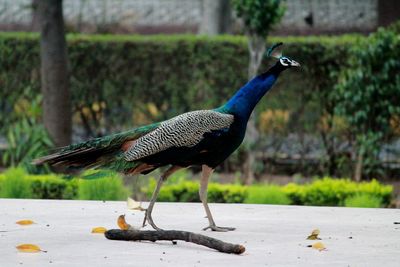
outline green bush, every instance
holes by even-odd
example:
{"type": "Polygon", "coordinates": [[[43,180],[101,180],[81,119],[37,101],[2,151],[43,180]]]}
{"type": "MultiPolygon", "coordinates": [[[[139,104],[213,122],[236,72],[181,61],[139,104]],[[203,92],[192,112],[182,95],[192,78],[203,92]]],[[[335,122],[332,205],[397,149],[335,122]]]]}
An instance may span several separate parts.
{"type": "MultiPolygon", "coordinates": [[[[356,205],[369,197],[373,200],[364,204],[373,207],[370,203],[378,199],[379,205],[385,207],[389,205],[392,199],[393,186],[384,185],[375,180],[368,182],[357,183],[346,179],[334,179],[326,177],[316,180],[311,183],[302,185],[291,183],[285,186],[265,185],[244,186],[236,184],[224,184],[210,183],[208,189],[208,201],[214,203],[247,203],[282,204],[329,206],[343,206],[356,205]]],[[[29,175],[22,169],[11,168],[4,173],[0,175],[0,197],[9,198],[67,199],[108,200],[124,200],[129,193],[124,185],[120,176],[114,172],[92,171],[85,172],[81,177],[104,177],[90,180],[84,179],[66,179],[59,175],[54,174],[44,175],[29,175]]],[[[180,172],[170,180],[161,189],[158,199],[161,202],[200,202],[198,191],[199,187],[198,181],[192,181],[183,179],[186,172],[180,172]]],[[[157,181],[151,177],[148,185],[140,190],[150,198],[157,181]]]]}
{"type": "Polygon", "coordinates": [[[78,182],[78,198],[82,200],[123,200],[127,198],[128,194],[128,190],[124,187],[122,179],[119,175],[115,173],[107,172],[109,176],[105,178],[101,178],[88,180],[80,179],[78,182]]]}
{"type": "Polygon", "coordinates": [[[316,180],[313,183],[302,185],[291,183],[283,187],[284,192],[286,193],[291,200],[293,204],[300,205],[332,206],[343,206],[346,199],[357,194],[363,193],[382,199],[382,204],[386,206],[389,205],[392,197],[393,187],[388,185],[383,185],[376,181],[356,183],[347,179],[334,179],[326,177],[325,178],[316,180]]]}
{"type": "Polygon", "coordinates": [[[32,198],[31,181],[27,178],[24,170],[20,168],[9,168],[0,178],[0,198],[32,198]]]}
{"type": "Polygon", "coordinates": [[[371,194],[358,194],[353,196],[349,197],[345,200],[345,206],[347,207],[351,207],[370,208],[378,208],[382,206],[382,199],[378,197],[370,195],[371,194]]]}
{"type": "MultiPolygon", "coordinates": [[[[78,35],[67,35],[68,53],[71,69],[71,86],[73,110],[77,113],[75,118],[84,117],[93,131],[103,128],[110,132],[115,127],[145,123],[150,121],[164,119],[185,111],[219,106],[247,81],[248,56],[247,38],[239,36],[220,36],[212,38],[192,35],[156,36],[78,35]],[[157,109],[150,110],[149,103],[157,109]]],[[[0,117],[0,125],[7,125],[15,119],[14,109],[17,102],[23,99],[30,101],[39,93],[40,78],[39,49],[38,35],[27,33],[0,33],[0,84],[3,89],[0,93],[0,112],[9,115],[0,117]]],[[[299,93],[304,93],[304,88],[309,88],[310,92],[316,92],[313,87],[321,87],[319,81],[314,81],[306,86],[302,83],[292,83],[293,78],[302,82],[306,76],[310,79],[321,78],[328,92],[334,83],[330,78],[332,71],[345,61],[347,49],[358,37],[348,35],[337,37],[272,37],[268,39],[272,43],[280,41],[285,43],[285,54],[292,56],[304,65],[300,80],[297,72],[286,73],[277,86],[277,92],[281,88],[288,88],[281,93],[276,92],[268,98],[280,98],[280,94],[290,94],[294,107],[298,106],[299,93]]],[[[268,104],[272,109],[275,104],[272,99],[268,104]]],[[[269,64],[264,64],[260,71],[264,71],[269,64]]]]}
{"type": "MultiPolygon", "coordinates": [[[[384,185],[375,180],[368,182],[357,183],[346,179],[336,179],[325,177],[326,178],[316,180],[311,183],[302,185],[291,183],[282,187],[267,185],[247,186],[227,184],[219,184],[213,183],[209,184],[208,193],[208,198],[209,202],[220,203],[247,203],[280,204],[285,205],[289,204],[298,205],[329,206],[344,206],[347,198],[361,194],[365,194],[376,198],[381,199],[382,206],[388,206],[392,198],[393,187],[389,185],[384,185]]],[[[173,184],[170,183],[163,186],[160,191],[158,201],[171,202],[200,202],[198,193],[199,187],[198,182],[185,180],[181,180],[173,184]]],[[[150,197],[156,184],[155,179],[151,179],[148,187],[142,188],[143,193],[150,197]]]]}
{"type": "MultiPolygon", "coordinates": [[[[187,181],[183,180],[175,184],[170,184],[164,185],[161,189],[158,197],[158,201],[163,202],[200,202],[199,193],[199,183],[192,181],[187,181]]],[[[243,203],[247,195],[246,188],[242,186],[238,185],[225,185],[213,183],[210,183],[208,187],[208,201],[215,203],[243,203]]],[[[149,181],[149,186],[142,189],[147,196],[150,197],[154,189],[157,181],[153,178],[149,181]]]]}
{"type": "Polygon", "coordinates": [[[363,167],[362,172],[368,177],[375,176],[382,172],[379,155],[383,145],[389,143],[391,138],[397,139],[396,128],[399,124],[394,122],[400,117],[400,98],[395,96],[399,94],[400,82],[400,36],[398,30],[400,26],[400,21],[388,28],[381,28],[376,32],[357,42],[351,47],[348,63],[348,68],[342,68],[337,84],[334,91],[336,95],[338,105],[336,105],[337,113],[345,118],[352,127],[348,128],[353,137],[358,156],[358,163],[363,167]]]}
{"type": "Polygon", "coordinates": [[[257,185],[253,186],[249,186],[247,190],[248,194],[246,200],[245,198],[245,203],[258,204],[272,204],[287,205],[291,204],[291,201],[287,195],[283,192],[282,187],[274,185],[257,185]]]}
{"type": "Polygon", "coordinates": [[[30,181],[33,194],[33,198],[42,199],[71,199],[76,198],[77,194],[77,184],[72,181],[69,181],[58,176],[54,174],[50,174],[48,175],[29,175],[28,178],[30,181]]]}

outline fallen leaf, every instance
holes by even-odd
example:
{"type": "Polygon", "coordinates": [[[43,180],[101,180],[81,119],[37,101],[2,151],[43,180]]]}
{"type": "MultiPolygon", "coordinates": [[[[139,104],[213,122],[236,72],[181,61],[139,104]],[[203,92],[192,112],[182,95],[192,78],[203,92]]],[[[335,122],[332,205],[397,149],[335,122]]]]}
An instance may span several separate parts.
{"type": "Polygon", "coordinates": [[[23,226],[28,225],[34,224],[35,222],[31,220],[20,220],[16,222],[16,224],[23,225],[23,226]]]}
{"type": "Polygon", "coordinates": [[[17,251],[28,253],[46,252],[48,251],[45,251],[41,250],[39,246],[32,244],[22,244],[15,247],[19,250],[17,251]]]}
{"type": "Polygon", "coordinates": [[[127,205],[128,209],[144,211],[146,210],[141,206],[141,202],[138,202],[129,197],[128,197],[127,201],[127,205]]]}
{"type": "Polygon", "coordinates": [[[121,230],[129,230],[131,227],[131,225],[127,224],[125,219],[125,215],[120,215],[118,218],[117,223],[121,230]]]}
{"type": "Polygon", "coordinates": [[[310,234],[307,238],[307,240],[322,240],[317,236],[320,234],[320,230],[318,229],[314,229],[311,234],[311,236],[310,234]]]}
{"type": "Polygon", "coordinates": [[[326,250],[326,249],[325,245],[321,242],[317,242],[312,245],[308,247],[311,247],[320,251],[326,250]]]}
{"type": "Polygon", "coordinates": [[[104,233],[108,230],[106,228],[102,227],[96,227],[92,229],[91,233],[104,233]]]}

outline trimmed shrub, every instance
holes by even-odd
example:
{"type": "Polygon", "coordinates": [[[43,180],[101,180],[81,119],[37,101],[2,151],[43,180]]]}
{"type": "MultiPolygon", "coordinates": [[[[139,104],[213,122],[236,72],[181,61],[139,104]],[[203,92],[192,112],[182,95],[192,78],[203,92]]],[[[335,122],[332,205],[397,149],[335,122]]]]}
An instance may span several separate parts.
{"type": "Polygon", "coordinates": [[[357,183],[346,179],[334,179],[326,177],[325,178],[316,180],[310,184],[300,185],[291,183],[283,187],[284,191],[292,201],[293,204],[300,205],[331,206],[344,206],[344,202],[347,198],[360,193],[364,193],[374,197],[382,199],[382,204],[385,206],[389,205],[392,197],[393,187],[389,185],[384,185],[375,180],[368,182],[357,183]]]}
{"type": "MultiPolygon", "coordinates": [[[[120,127],[136,125],[164,119],[189,110],[215,107],[221,104],[247,81],[248,55],[246,38],[241,36],[220,36],[211,38],[193,35],[155,36],[81,35],[67,35],[68,53],[71,69],[71,88],[73,109],[77,120],[82,117],[88,121],[90,127],[98,126],[95,130],[113,131],[112,127],[120,127]]],[[[303,93],[305,87],[315,94],[319,92],[312,87],[320,87],[330,91],[334,83],[330,76],[345,61],[348,48],[359,37],[347,35],[338,37],[272,37],[268,39],[272,43],[280,41],[285,43],[285,54],[296,55],[295,59],[300,62],[307,62],[302,69],[301,78],[297,72],[287,73],[276,87],[280,88],[287,87],[283,92],[272,94],[280,98],[280,94],[290,94],[295,109],[298,104],[299,93],[303,93]],[[305,77],[318,79],[304,86],[305,77]],[[300,83],[293,83],[293,78],[300,83]]],[[[0,33],[0,84],[3,89],[0,93],[0,112],[5,112],[11,116],[0,117],[0,125],[9,125],[15,118],[13,111],[17,102],[23,100],[30,102],[39,92],[40,74],[38,34],[29,33],[0,33]]],[[[268,102],[270,108],[277,108],[273,99],[268,102]]],[[[261,71],[268,67],[265,61],[261,71]]],[[[261,108],[267,104],[259,103],[261,108]]]]}
{"type": "Polygon", "coordinates": [[[124,187],[122,179],[119,175],[115,173],[107,172],[108,177],[88,180],[80,179],[78,182],[78,198],[82,200],[123,200],[127,198],[128,194],[128,190],[124,187]]]}
{"type": "Polygon", "coordinates": [[[346,199],[345,202],[345,206],[348,207],[370,208],[378,208],[382,206],[382,199],[378,197],[374,196],[372,196],[369,194],[357,194],[346,199]]]}
{"type": "Polygon", "coordinates": [[[27,178],[24,170],[20,168],[10,168],[3,174],[1,178],[0,191],[0,198],[32,198],[31,181],[27,178]]]}
{"type": "Polygon", "coordinates": [[[71,181],[62,178],[54,174],[47,175],[29,175],[28,178],[31,182],[31,186],[33,195],[33,198],[42,199],[74,199],[77,195],[77,184],[71,181]]]}
{"type": "MultiPolygon", "coordinates": [[[[175,184],[170,184],[164,185],[161,189],[157,200],[161,202],[200,202],[199,191],[199,183],[192,181],[181,181],[175,184]]],[[[208,187],[208,201],[215,203],[243,203],[247,195],[246,189],[244,186],[236,185],[227,185],[212,183],[210,183],[208,187]]],[[[142,189],[147,196],[150,197],[154,189],[157,181],[153,178],[149,181],[149,186],[142,189]]]]}
{"type": "Polygon", "coordinates": [[[248,187],[247,191],[248,193],[244,203],[255,204],[272,204],[287,205],[291,204],[291,200],[289,198],[284,192],[280,186],[272,185],[256,185],[248,187]]]}

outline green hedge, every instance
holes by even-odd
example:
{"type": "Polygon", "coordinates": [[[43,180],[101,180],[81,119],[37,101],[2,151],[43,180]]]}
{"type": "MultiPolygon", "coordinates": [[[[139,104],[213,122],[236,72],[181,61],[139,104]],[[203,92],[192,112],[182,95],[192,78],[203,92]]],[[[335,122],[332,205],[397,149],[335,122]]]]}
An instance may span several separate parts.
{"type": "MultiPolygon", "coordinates": [[[[248,53],[246,39],[239,36],[223,36],[210,38],[190,35],[162,36],[68,35],[68,51],[71,73],[71,87],[74,112],[78,121],[85,117],[96,134],[102,127],[109,131],[114,127],[124,127],[167,118],[178,113],[194,109],[214,107],[220,105],[247,80],[248,53]],[[156,107],[156,112],[148,106],[149,102],[156,107]]],[[[284,52],[303,64],[301,72],[292,71],[284,74],[267,104],[271,109],[282,104],[279,100],[284,93],[288,102],[284,104],[294,109],[299,106],[299,96],[309,91],[317,95],[318,90],[331,90],[333,81],[331,77],[345,61],[348,47],[356,40],[357,36],[346,35],[338,37],[289,37],[269,38],[270,42],[282,41],[286,44],[284,52]],[[286,92],[278,92],[285,87],[286,92]]],[[[21,106],[32,99],[39,92],[40,72],[38,35],[29,33],[0,33],[0,113],[10,115],[0,117],[0,124],[5,125],[14,119],[18,112],[11,112],[17,105],[21,106]]],[[[270,62],[262,65],[261,71],[267,69],[270,62]]]]}
{"type": "MultiPolygon", "coordinates": [[[[283,204],[329,206],[362,206],[362,201],[369,197],[373,200],[364,204],[371,207],[380,206],[385,207],[389,205],[392,199],[393,187],[389,185],[384,185],[375,180],[358,183],[345,179],[334,179],[326,177],[303,185],[291,183],[285,186],[269,185],[262,185],[244,186],[236,184],[224,184],[210,183],[208,189],[208,201],[214,203],[244,203],[267,204],[283,204]]],[[[130,193],[123,184],[121,176],[104,171],[105,177],[91,180],[77,179],[66,179],[61,176],[53,174],[47,175],[28,175],[21,169],[10,169],[0,175],[0,197],[19,198],[71,199],[108,200],[123,200],[130,193]]],[[[185,180],[186,172],[181,172],[171,178],[161,189],[158,200],[162,202],[199,202],[199,182],[185,180]]],[[[148,185],[140,189],[144,194],[150,197],[157,182],[154,178],[150,178],[148,185]]],[[[93,171],[85,173],[82,177],[92,175],[93,171]]]]}
{"type": "MultiPolygon", "coordinates": [[[[325,206],[345,206],[347,199],[361,195],[368,196],[379,200],[379,205],[385,207],[389,205],[392,199],[393,187],[389,185],[384,185],[375,180],[368,182],[357,183],[346,179],[336,179],[325,177],[326,178],[316,180],[311,183],[302,185],[291,183],[285,186],[280,187],[275,185],[257,185],[251,186],[231,185],[227,185],[211,183],[208,190],[209,202],[222,203],[243,203],[266,204],[285,204],[302,205],[325,206]]],[[[173,202],[199,202],[198,191],[199,187],[198,182],[190,181],[178,181],[177,183],[164,185],[161,189],[158,201],[173,202]]],[[[150,196],[155,186],[155,180],[152,180],[149,186],[142,189],[144,193],[150,196]]]]}
{"type": "Polygon", "coordinates": [[[128,192],[127,188],[123,184],[122,178],[115,173],[106,177],[92,180],[76,179],[71,179],[71,177],[64,177],[61,175],[52,174],[34,175],[30,175],[21,169],[10,168],[4,173],[0,174],[0,197],[9,198],[23,198],[46,199],[71,199],[94,200],[119,200],[126,199],[128,192]]]}
{"type": "Polygon", "coordinates": [[[344,206],[346,199],[359,194],[364,194],[381,199],[382,206],[388,206],[392,200],[393,187],[389,185],[384,185],[375,180],[368,182],[362,182],[358,183],[345,179],[334,179],[326,177],[325,178],[316,180],[310,184],[300,185],[292,183],[284,186],[283,190],[292,201],[293,204],[298,205],[332,206],[344,206]]]}

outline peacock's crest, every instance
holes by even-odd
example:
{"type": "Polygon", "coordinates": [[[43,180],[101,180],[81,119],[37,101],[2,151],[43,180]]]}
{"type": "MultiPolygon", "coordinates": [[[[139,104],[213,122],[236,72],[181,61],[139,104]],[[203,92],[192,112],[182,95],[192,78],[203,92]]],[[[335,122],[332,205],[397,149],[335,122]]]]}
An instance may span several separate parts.
{"type": "Polygon", "coordinates": [[[269,48],[267,49],[266,54],[267,57],[273,57],[278,59],[282,57],[282,52],[279,48],[278,50],[276,49],[284,44],[281,42],[280,42],[273,45],[269,48]]]}

